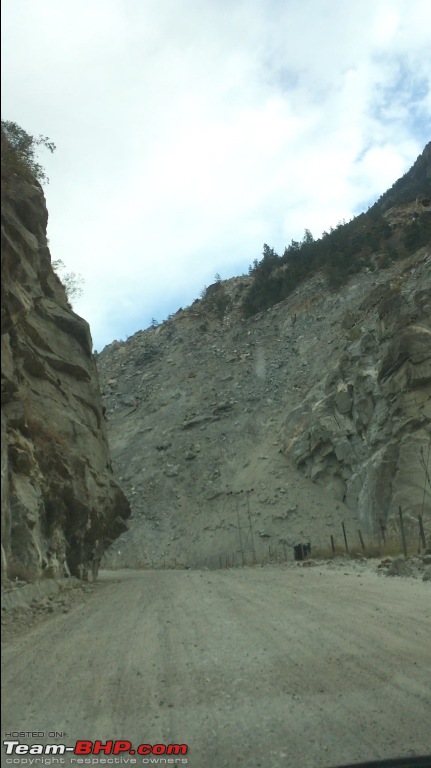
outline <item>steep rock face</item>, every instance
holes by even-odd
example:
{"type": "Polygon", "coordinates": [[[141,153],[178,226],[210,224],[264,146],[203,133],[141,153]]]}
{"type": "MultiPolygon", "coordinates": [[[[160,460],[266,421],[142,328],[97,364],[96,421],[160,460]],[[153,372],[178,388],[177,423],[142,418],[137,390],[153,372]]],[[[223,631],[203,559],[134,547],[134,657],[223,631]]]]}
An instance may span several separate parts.
{"type": "Polygon", "coordinates": [[[234,278],[217,289],[228,309],[221,320],[212,292],[158,327],[137,333],[126,342],[113,342],[97,358],[106,407],[113,461],[131,501],[133,512],[130,528],[109,552],[108,562],[113,565],[185,562],[216,567],[234,554],[239,563],[245,547],[249,556],[279,549],[311,539],[313,546],[328,547],[331,533],[339,544],[343,520],[352,539],[359,528],[372,538],[381,518],[386,524],[401,505],[407,516],[423,513],[427,532],[431,532],[431,498],[425,470],[430,442],[430,337],[429,314],[431,262],[429,248],[375,273],[365,269],[335,293],[320,273],[303,283],[286,300],[246,320],[241,318],[240,303],[250,277],[234,278]]]}
{"type": "Polygon", "coordinates": [[[122,491],[113,478],[97,375],[88,325],[70,309],[63,287],[53,271],[46,237],[47,211],[42,190],[38,183],[16,179],[4,192],[2,203],[2,518],[2,570],[9,578],[36,579],[41,577],[72,574],[86,577],[94,546],[103,551],[126,527],[125,520],[130,514],[129,505],[122,491]]]}
{"type": "Polygon", "coordinates": [[[415,526],[418,514],[429,514],[431,507],[431,490],[429,480],[429,458],[431,434],[431,267],[429,251],[425,249],[403,263],[390,281],[376,285],[365,297],[355,281],[346,291],[347,310],[341,318],[341,331],[345,341],[344,351],[329,374],[315,382],[299,407],[287,414],[283,427],[284,449],[307,475],[342,499],[357,515],[359,524],[368,530],[376,529],[381,521],[386,523],[396,518],[400,506],[415,526]]]}

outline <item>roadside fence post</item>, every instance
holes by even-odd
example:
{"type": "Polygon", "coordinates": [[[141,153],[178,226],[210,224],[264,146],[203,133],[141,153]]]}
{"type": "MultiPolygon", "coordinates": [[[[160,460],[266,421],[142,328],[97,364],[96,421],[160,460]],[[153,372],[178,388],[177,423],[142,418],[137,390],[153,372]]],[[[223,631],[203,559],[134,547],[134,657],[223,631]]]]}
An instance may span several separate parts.
{"type": "Polygon", "coordinates": [[[407,558],[407,547],[405,534],[403,518],[401,506],[399,508],[400,525],[401,531],[402,544],[403,548],[404,557],[407,558]]]}
{"type": "Polygon", "coordinates": [[[342,525],[343,533],[345,545],[345,549],[347,554],[349,554],[349,550],[348,545],[344,521],[343,520],[342,525]]]}
{"type": "Polygon", "coordinates": [[[419,533],[421,545],[423,550],[427,549],[426,548],[425,532],[424,531],[422,515],[420,514],[418,515],[419,527],[419,533]]]}

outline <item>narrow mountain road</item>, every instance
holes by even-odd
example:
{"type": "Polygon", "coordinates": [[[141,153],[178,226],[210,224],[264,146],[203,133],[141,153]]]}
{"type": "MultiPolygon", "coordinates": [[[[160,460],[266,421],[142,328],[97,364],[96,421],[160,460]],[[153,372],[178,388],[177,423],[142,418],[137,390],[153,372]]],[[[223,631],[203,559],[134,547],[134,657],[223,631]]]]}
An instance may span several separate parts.
{"type": "Polygon", "coordinates": [[[215,571],[129,571],[102,573],[100,586],[65,614],[53,617],[22,634],[6,640],[3,649],[3,707],[2,740],[6,733],[27,731],[44,732],[44,738],[20,738],[24,743],[64,743],[70,747],[78,740],[129,740],[135,749],[140,744],[188,744],[187,757],[129,755],[86,757],[79,762],[68,753],[60,763],[15,756],[1,765],[187,765],[192,768],[321,768],[374,758],[431,753],[431,583],[398,578],[386,578],[348,564],[332,569],[323,565],[312,568],[286,566],[215,571]],[[48,738],[51,731],[67,733],[63,738],[48,738]]]}

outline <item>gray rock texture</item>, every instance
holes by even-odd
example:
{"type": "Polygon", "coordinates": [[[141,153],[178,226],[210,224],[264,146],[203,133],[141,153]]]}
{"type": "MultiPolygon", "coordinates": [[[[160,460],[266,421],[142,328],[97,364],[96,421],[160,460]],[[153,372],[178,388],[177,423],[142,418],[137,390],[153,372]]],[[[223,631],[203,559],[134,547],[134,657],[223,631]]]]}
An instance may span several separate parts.
{"type": "MultiPolygon", "coordinates": [[[[431,506],[431,490],[428,478],[431,410],[431,268],[429,251],[424,249],[413,257],[376,277],[371,286],[367,275],[354,280],[345,290],[343,300],[356,315],[354,324],[346,331],[341,323],[340,341],[344,347],[326,376],[316,379],[300,406],[287,414],[283,426],[285,451],[294,457],[296,465],[325,488],[332,487],[355,513],[360,525],[370,531],[398,517],[399,506],[416,526],[418,513],[429,513],[431,506]]],[[[326,301],[321,313],[331,309],[326,301]]]]}
{"type": "MultiPolygon", "coordinates": [[[[431,250],[425,248],[385,269],[360,272],[335,293],[319,273],[298,287],[288,299],[244,321],[239,305],[250,278],[245,276],[222,282],[215,295],[224,300],[215,306],[212,291],[158,327],[139,332],[124,342],[112,342],[97,358],[105,402],[114,465],[130,499],[133,511],[130,531],[121,536],[106,560],[109,565],[188,564],[214,565],[229,554],[238,564],[244,552],[251,557],[288,549],[301,540],[328,549],[331,535],[342,546],[342,520],[355,547],[359,547],[357,529],[372,539],[383,527],[397,527],[398,506],[402,506],[408,531],[417,529],[417,514],[423,514],[427,533],[431,530],[430,462],[431,352],[430,310],[431,294],[431,250]]],[[[404,210],[390,209],[386,215],[396,228],[404,210]]]]}
{"type": "Polygon", "coordinates": [[[93,359],[91,338],[87,323],[75,314],[69,306],[63,286],[53,271],[46,237],[47,213],[44,195],[39,184],[17,179],[2,190],[2,286],[1,290],[2,408],[1,422],[2,436],[1,464],[2,482],[2,571],[6,577],[28,580],[69,575],[86,577],[96,540],[99,548],[104,548],[126,529],[125,520],[130,514],[129,505],[112,472],[96,367],[93,359]]]}

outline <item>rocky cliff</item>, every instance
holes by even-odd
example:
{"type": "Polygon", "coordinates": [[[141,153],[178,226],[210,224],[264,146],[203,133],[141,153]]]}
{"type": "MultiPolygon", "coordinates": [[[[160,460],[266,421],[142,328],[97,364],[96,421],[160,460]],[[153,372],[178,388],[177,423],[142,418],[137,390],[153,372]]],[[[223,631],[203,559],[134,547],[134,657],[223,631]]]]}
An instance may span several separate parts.
{"type": "Polygon", "coordinates": [[[380,523],[396,519],[400,505],[407,518],[416,524],[418,514],[431,512],[431,489],[428,476],[431,435],[431,272],[430,250],[423,249],[393,269],[376,276],[363,275],[353,281],[339,296],[346,309],[336,314],[330,301],[322,296],[318,302],[322,316],[330,313],[332,326],[337,332],[339,349],[324,374],[324,360],[317,348],[318,342],[324,341],[325,357],[329,347],[317,322],[314,355],[321,363],[321,377],[315,371],[310,388],[299,405],[287,413],[282,427],[283,449],[311,479],[329,489],[352,509],[365,530],[374,531],[380,523]]]}
{"type": "Polygon", "coordinates": [[[2,188],[2,321],[1,325],[2,365],[2,571],[7,577],[27,580],[72,574],[86,577],[94,548],[101,551],[126,529],[125,520],[130,514],[129,504],[117,482],[113,478],[97,372],[93,359],[91,338],[87,323],[75,314],[68,304],[64,289],[53,271],[46,237],[47,211],[42,189],[37,182],[21,179],[16,176],[2,188]]]}
{"type": "Polygon", "coordinates": [[[390,189],[381,196],[376,204],[384,211],[386,211],[395,206],[405,205],[415,200],[423,199],[429,202],[431,195],[431,142],[428,142],[424,149],[408,172],[395,182],[390,189]]]}
{"type": "MultiPolygon", "coordinates": [[[[216,284],[197,302],[157,327],[138,332],[126,342],[112,342],[97,358],[106,407],[114,464],[131,501],[133,512],[130,531],[122,536],[107,557],[110,564],[182,563],[215,565],[234,553],[238,562],[246,550],[249,556],[311,540],[315,546],[328,547],[331,533],[342,544],[341,523],[357,538],[358,528],[372,538],[382,525],[389,527],[401,508],[417,529],[417,514],[423,514],[427,531],[431,531],[430,445],[431,421],[431,248],[423,248],[381,270],[378,253],[372,261],[375,269],[365,268],[337,290],[332,290],[323,274],[317,273],[300,285],[286,300],[246,320],[241,313],[241,300],[252,278],[245,276],[216,284]]],[[[429,216],[431,211],[420,202],[388,209],[385,215],[395,232],[417,216],[429,216]]]]}

